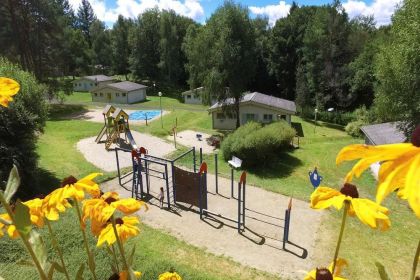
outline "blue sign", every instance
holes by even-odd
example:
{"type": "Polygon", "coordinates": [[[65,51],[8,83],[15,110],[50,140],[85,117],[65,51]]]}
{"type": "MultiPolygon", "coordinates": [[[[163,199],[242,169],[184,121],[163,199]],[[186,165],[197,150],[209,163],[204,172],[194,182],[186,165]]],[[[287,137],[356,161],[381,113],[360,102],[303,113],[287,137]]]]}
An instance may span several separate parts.
{"type": "Polygon", "coordinates": [[[313,172],[310,171],[309,173],[309,177],[312,184],[314,188],[317,188],[320,184],[323,178],[319,175],[316,166],[313,172]]]}

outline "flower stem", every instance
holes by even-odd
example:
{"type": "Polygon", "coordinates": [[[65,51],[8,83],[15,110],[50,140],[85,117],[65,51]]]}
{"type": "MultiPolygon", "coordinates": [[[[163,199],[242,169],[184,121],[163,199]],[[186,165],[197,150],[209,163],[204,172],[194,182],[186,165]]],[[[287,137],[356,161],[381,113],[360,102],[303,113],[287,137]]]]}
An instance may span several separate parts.
{"type": "Polygon", "coordinates": [[[345,226],[347,215],[348,210],[351,202],[345,201],[345,206],[343,210],[343,213],[341,227],[337,244],[334,256],[332,270],[331,272],[334,276],[334,273],[338,256],[341,244],[345,226]]]}
{"type": "MultiPolygon", "coordinates": [[[[48,280],[48,278],[39,261],[31,245],[26,236],[21,235],[20,233],[19,236],[23,242],[35,265],[42,280],[48,280]]],[[[5,199],[2,192],[0,190],[0,201],[6,210],[12,222],[12,224],[15,224],[15,219],[14,214],[10,206],[5,199]]]]}
{"type": "Polygon", "coordinates": [[[70,277],[67,270],[64,260],[62,252],[59,246],[55,235],[53,231],[50,223],[48,219],[45,219],[49,232],[52,242],[53,246],[57,253],[60,259],[61,264],[64,271],[64,273],[67,279],[70,280],[70,277]]]}
{"type": "Polygon", "coordinates": [[[420,253],[420,240],[419,240],[415,256],[413,262],[412,272],[411,273],[410,280],[414,280],[416,276],[417,265],[418,265],[420,253]]]}
{"type": "Polygon", "coordinates": [[[94,280],[98,280],[97,279],[94,267],[94,259],[92,255],[91,254],[88,243],[85,231],[82,225],[82,218],[78,202],[75,198],[74,200],[78,216],[79,219],[80,227],[82,234],[87,255],[88,255],[88,265],[91,272],[94,280]]]}
{"type": "Polygon", "coordinates": [[[125,256],[124,248],[119,236],[116,228],[116,224],[115,219],[113,214],[111,217],[111,218],[114,234],[116,237],[118,247],[122,258],[124,269],[125,270],[128,272],[129,278],[130,280],[131,278],[129,271],[129,267],[125,256]]]}
{"type": "Polygon", "coordinates": [[[116,267],[119,272],[119,268],[118,261],[114,245],[113,244],[110,246],[112,251],[116,267]]]}

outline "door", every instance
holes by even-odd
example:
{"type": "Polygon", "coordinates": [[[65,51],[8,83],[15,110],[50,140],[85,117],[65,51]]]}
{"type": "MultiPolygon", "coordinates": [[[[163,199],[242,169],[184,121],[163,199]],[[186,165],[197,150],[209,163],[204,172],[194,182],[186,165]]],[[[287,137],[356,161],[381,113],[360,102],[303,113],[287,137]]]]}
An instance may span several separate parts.
{"type": "Polygon", "coordinates": [[[107,101],[110,102],[111,100],[111,93],[107,93],[107,101]]]}

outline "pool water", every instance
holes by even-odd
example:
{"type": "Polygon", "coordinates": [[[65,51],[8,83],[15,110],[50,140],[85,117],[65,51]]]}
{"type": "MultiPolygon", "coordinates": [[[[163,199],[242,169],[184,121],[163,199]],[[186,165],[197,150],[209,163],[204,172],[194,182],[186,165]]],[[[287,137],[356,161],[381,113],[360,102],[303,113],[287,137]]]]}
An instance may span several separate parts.
{"type": "Polygon", "coordinates": [[[141,111],[136,111],[130,114],[128,117],[130,120],[139,121],[143,121],[147,119],[148,120],[150,120],[160,115],[160,111],[158,110],[139,110],[141,111]]]}
{"type": "Polygon", "coordinates": [[[129,115],[129,120],[147,120],[145,119],[150,120],[160,115],[160,111],[158,110],[139,110],[141,111],[136,111],[130,114],[129,115]]]}

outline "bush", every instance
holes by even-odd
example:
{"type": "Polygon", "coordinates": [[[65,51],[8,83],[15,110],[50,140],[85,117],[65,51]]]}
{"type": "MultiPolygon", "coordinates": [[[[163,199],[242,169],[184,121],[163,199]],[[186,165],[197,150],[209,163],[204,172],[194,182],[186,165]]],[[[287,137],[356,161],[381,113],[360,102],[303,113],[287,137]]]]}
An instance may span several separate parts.
{"type": "Polygon", "coordinates": [[[288,146],[296,133],[294,129],[285,121],[280,121],[262,127],[260,123],[251,122],[244,125],[239,128],[225,139],[222,144],[222,150],[225,159],[230,159],[233,155],[242,159],[244,167],[249,167],[268,163],[279,152],[288,146]]]}
{"type": "Polygon", "coordinates": [[[362,137],[362,134],[360,130],[361,127],[370,123],[373,122],[374,118],[374,114],[367,110],[365,106],[362,106],[354,111],[355,121],[351,122],[346,125],[345,130],[348,134],[354,137],[362,137]]]}
{"type": "MultiPolygon", "coordinates": [[[[355,120],[355,116],[354,113],[350,112],[340,112],[332,111],[334,112],[322,111],[318,111],[317,116],[317,121],[321,121],[345,126],[346,125],[351,122],[355,120]]],[[[309,107],[305,107],[300,110],[300,116],[305,119],[307,119],[314,120],[315,118],[314,108],[309,107]]]]}
{"type": "Polygon", "coordinates": [[[22,181],[20,192],[29,195],[33,190],[33,188],[36,183],[35,173],[37,162],[37,156],[35,150],[35,146],[37,137],[37,133],[42,132],[47,117],[48,107],[45,101],[45,97],[47,90],[46,86],[39,84],[33,75],[20,69],[19,67],[0,57],[0,76],[12,78],[20,84],[20,90],[18,94],[14,96],[14,101],[10,102],[8,108],[0,107],[0,180],[3,182],[7,180],[10,171],[14,162],[18,166],[22,181]]]}

